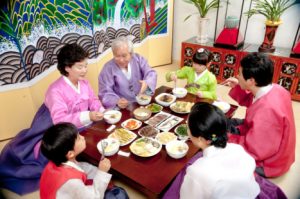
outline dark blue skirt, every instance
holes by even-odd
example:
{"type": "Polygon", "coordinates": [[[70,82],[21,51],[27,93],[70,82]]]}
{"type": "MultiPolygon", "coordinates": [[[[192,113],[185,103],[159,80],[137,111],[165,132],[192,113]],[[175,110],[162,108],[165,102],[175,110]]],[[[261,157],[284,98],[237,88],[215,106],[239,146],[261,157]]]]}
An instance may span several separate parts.
{"type": "Polygon", "coordinates": [[[43,104],[39,109],[34,118],[30,128],[23,130],[14,138],[8,143],[2,151],[0,157],[0,187],[8,189],[14,192],[22,195],[36,190],[39,188],[39,180],[43,169],[48,161],[40,152],[36,158],[33,151],[35,146],[42,138],[44,131],[48,128],[53,124],[48,108],[43,104]]]}

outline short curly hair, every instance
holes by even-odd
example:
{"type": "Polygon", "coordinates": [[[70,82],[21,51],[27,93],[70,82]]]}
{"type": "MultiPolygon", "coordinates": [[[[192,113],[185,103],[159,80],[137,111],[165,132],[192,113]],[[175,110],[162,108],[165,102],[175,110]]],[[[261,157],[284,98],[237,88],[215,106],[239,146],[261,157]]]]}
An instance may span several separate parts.
{"type": "Polygon", "coordinates": [[[88,57],[88,54],[82,47],[75,43],[71,44],[67,44],[63,47],[61,49],[57,56],[58,60],[57,68],[63,76],[68,76],[68,72],[64,69],[67,67],[71,67],[77,62],[83,61],[84,59],[88,57]]]}

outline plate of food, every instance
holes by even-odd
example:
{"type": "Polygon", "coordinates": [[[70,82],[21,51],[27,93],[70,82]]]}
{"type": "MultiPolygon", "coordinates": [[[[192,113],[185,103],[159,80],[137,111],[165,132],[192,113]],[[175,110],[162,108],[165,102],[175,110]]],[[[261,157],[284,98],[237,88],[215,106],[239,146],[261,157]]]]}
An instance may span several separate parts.
{"type": "Polygon", "coordinates": [[[161,105],[154,103],[152,103],[146,106],[147,110],[148,109],[153,113],[157,113],[161,111],[162,111],[163,107],[161,105]]]}
{"type": "Polygon", "coordinates": [[[126,129],[131,130],[135,130],[141,127],[142,123],[141,121],[131,118],[129,119],[128,119],[125,121],[121,123],[121,126],[126,129]]]}
{"type": "Polygon", "coordinates": [[[115,129],[113,133],[112,133],[107,137],[112,138],[114,138],[118,140],[119,140],[120,144],[120,146],[124,146],[132,142],[137,136],[136,134],[129,130],[122,128],[117,128],[119,129],[115,129]]]}
{"type": "Polygon", "coordinates": [[[177,136],[173,133],[169,132],[164,132],[157,134],[155,138],[157,140],[162,144],[165,145],[169,142],[175,140],[177,140],[177,136]]]}
{"type": "Polygon", "coordinates": [[[158,113],[149,119],[150,120],[145,121],[145,123],[151,126],[155,126],[154,127],[158,125],[165,120],[171,116],[171,114],[170,114],[162,111],[158,113]]]}
{"type": "Polygon", "coordinates": [[[231,107],[229,103],[222,101],[215,101],[212,103],[215,107],[216,106],[221,109],[224,113],[226,113],[230,110],[230,106],[231,107]]]}
{"type": "Polygon", "coordinates": [[[183,121],[183,118],[176,116],[172,115],[172,116],[168,118],[168,119],[161,123],[155,128],[157,128],[162,131],[164,132],[165,131],[167,132],[168,131],[174,127],[175,126],[182,121],[183,121]]]}
{"type": "Polygon", "coordinates": [[[175,132],[180,140],[187,140],[189,137],[187,132],[188,126],[187,128],[187,124],[181,124],[176,127],[174,132],[175,132]]]}
{"type": "Polygon", "coordinates": [[[167,93],[163,93],[159,94],[159,95],[155,97],[155,101],[159,104],[166,107],[170,106],[171,104],[175,102],[176,98],[174,95],[167,93]]]}
{"type": "Polygon", "coordinates": [[[180,101],[176,101],[176,102],[170,105],[170,109],[174,112],[181,114],[185,114],[190,113],[191,109],[194,104],[193,102],[180,101]]]}
{"type": "Polygon", "coordinates": [[[162,144],[157,141],[157,140],[150,138],[143,137],[134,141],[129,147],[131,152],[136,155],[142,157],[150,157],[155,155],[160,152],[160,151],[162,148],[162,144]]]}
{"type": "Polygon", "coordinates": [[[159,132],[159,130],[153,127],[148,125],[149,126],[142,127],[138,132],[138,134],[142,137],[155,137],[159,132]]]}

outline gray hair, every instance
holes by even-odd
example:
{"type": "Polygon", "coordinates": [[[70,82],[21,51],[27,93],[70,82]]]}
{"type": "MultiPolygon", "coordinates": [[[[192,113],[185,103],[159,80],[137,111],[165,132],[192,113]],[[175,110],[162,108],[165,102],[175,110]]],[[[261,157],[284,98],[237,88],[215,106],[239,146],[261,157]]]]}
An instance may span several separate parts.
{"type": "Polygon", "coordinates": [[[112,51],[114,51],[114,50],[119,48],[124,45],[127,45],[129,53],[132,54],[134,52],[133,49],[133,44],[131,40],[133,38],[130,38],[130,34],[129,36],[125,36],[127,37],[123,36],[117,37],[118,38],[114,39],[111,45],[112,51]]]}

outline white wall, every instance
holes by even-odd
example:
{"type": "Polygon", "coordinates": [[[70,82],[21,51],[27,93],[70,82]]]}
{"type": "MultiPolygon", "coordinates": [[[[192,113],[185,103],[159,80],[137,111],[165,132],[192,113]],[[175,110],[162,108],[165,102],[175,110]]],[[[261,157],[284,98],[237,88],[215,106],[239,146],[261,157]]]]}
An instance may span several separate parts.
{"type": "MultiPolygon", "coordinates": [[[[180,61],[181,47],[181,42],[182,42],[192,37],[197,35],[198,29],[198,19],[197,15],[194,15],[186,21],[184,23],[184,19],[190,14],[198,12],[193,5],[185,3],[183,0],[175,0],[174,5],[174,19],[173,42],[173,60],[180,61]]],[[[282,15],[282,19],[283,23],[279,27],[276,34],[274,42],[274,46],[278,47],[282,47],[291,49],[293,44],[294,39],[300,20],[300,5],[298,4],[289,9],[282,15]]],[[[261,15],[254,15],[249,19],[245,42],[248,43],[261,44],[263,40],[265,31],[265,18],[261,15]]],[[[239,16],[241,10],[242,0],[230,0],[230,4],[228,7],[228,12],[227,16],[232,15],[239,16]]],[[[209,37],[213,39],[215,30],[216,10],[212,10],[208,13],[207,17],[211,18],[210,22],[209,31],[209,37]]],[[[221,32],[224,22],[226,5],[224,3],[223,6],[220,10],[218,24],[218,28],[217,33],[221,32]]],[[[241,21],[241,26],[240,31],[244,34],[247,18],[244,14],[241,21]]],[[[250,0],[245,0],[244,7],[244,12],[248,10],[250,5],[250,0]]]]}

